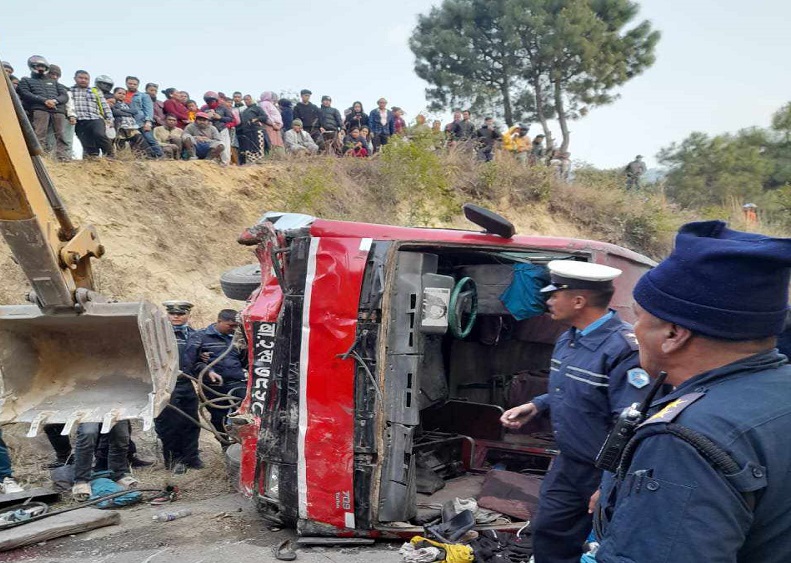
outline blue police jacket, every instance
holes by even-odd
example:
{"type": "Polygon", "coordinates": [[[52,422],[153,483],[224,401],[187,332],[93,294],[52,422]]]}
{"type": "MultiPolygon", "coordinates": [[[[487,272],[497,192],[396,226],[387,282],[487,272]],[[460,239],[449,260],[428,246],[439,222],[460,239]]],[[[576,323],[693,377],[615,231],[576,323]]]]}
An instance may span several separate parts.
{"type": "MultiPolygon", "coordinates": [[[[190,336],[184,354],[184,371],[197,377],[207,365],[224,353],[233,340],[233,335],[222,334],[216,330],[215,324],[211,324],[206,329],[200,330],[190,336]],[[209,352],[209,362],[204,362],[200,357],[203,352],[209,352]]],[[[211,369],[223,378],[224,383],[245,380],[247,375],[247,358],[245,350],[240,350],[235,346],[211,369]]],[[[209,384],[207,379],[205,384],[209,384]]]]}
{"type": "Polygon", "coordinates": [[[654,416],[641,425],[635,436],[641,438],[622,481],[617,478],[608,489],[603,488],[600,501],[605,519],[604,536],[595,559],[599,562],[682,563],[704,562],[773,563],[787,562],[791,556],[791,369],[785,356],[770,350],[699,375],[681,384],[672,393],[651,405],[654,416]],[[664,431],[671,422],[702,434],[728,453],[741,469],[727,477],[685,441],[664,431]]]}
{"type": "MultiPolygon", "coordinates": [[[[198,331],[188,325],[180,325],[178,326],[172,326],[178,347],[179,355],[179,367],[181,371],[184,371],[184,355],[189,337],[198,331]]],[[[180,380],[184,380],[186,378],[181,377],[180,380]]]]}
{"type": "Polygon", "coordinates": [[[564,333],[556,342],[551,363],[548,393],[531,400],[541,412],[549,408],[555,440],[562,454],[582,462],[593,463],[615,419],[625,407],[642,400],[650,388],[650,381],[646,373],[639,368],[638,345],[631,325],[623,321],[613,310],[611,316],[592,331],[582,331],[572,328],[564,333]]]}

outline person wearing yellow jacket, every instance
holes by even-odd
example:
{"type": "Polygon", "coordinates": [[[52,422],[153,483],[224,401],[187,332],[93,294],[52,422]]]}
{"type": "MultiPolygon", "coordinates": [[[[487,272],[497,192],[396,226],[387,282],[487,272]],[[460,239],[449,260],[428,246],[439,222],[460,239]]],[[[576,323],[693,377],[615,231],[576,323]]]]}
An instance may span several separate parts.
{"type": "Polygon", "coordinates": [[[508,152],[514,155],[517,160],[526,164],[531,147],[531,141],[527,134],[529,129],[529,125],[518,124],[509,128],[503,135],[503,149],[508,152]]]}

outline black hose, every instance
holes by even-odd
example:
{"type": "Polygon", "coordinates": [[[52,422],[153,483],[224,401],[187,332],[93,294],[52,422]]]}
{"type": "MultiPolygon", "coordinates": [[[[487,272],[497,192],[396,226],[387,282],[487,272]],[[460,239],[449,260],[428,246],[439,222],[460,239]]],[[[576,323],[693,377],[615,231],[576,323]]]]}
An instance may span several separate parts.
{"type": "MultiPolygon", "coordinates": [[[[238,407],[243,400],[236,396],[225,393],[221,393],[203,382],[205,377],[211,369],[215,365],[229,354],[235,344],[235,334],[231,341],[224,351],[203,368],[197,377],[192,376],[183,372],[180,374],[197,384],[197,391],[199,402],[199,407],[205,408],[211,406],[218,408],[227,408],[232,409],[238,407]],[[217,396],[210,399],[206,396],[205,390],[211,391],[212,394],[217,396]]],[[[225,432],[220,432],[213,428],[198,421],[182,410],[169,403],[167,406],[190,420],[201,428],[208,430],[214,434],[217,438],[224,442],[234,442],[233,436],[225,432]]],[[[204,422],[210,422],[206,420],[207,413],[204,409],[203,414],[204,422]]]]}

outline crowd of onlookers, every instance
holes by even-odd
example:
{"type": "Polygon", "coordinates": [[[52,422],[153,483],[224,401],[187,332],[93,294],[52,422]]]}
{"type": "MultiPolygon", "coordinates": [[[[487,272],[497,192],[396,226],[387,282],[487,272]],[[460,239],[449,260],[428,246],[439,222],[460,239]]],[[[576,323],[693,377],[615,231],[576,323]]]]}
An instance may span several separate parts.
{"type": "Polygon", "coordinates": [[[367,112],[359,100],[343,111],[333,107],[331,96],[323,95],[318,106],[311,101],[312,91],[303,89],[297,102],[268,91],[257,97],[237,91],[229,96],[222,92],[206,91],[198,102],[186,92],[175,88],[160,89],[157,83],[142,83],[137,76],[126,76],[123,86],[116,86],[110,76],[100,75],[93,78],[84,70],[75,71],[73,87],[61,85],[62,69],[40,56],[31,56],[27,62],[31,74],[18,80],[10,63],[2,62],[43,147],[59,160],[71,160],[74,134],[80,140],[84,157],[113,156],[121,150],[143,158],[194,159],[212,159],[224,164],[252,164],[266,157],[322,154],[357,157],[373,157],[393,137],[429,137],[436,149],[454,147],[468,151],[484,161],[492,160],[496,152],[509,153],[520,162],[533,165],[541,163],[555,168],[560,177],[567,178],[570,154],[544,147],[545,136],[527,137],[529,125],[517,124],[501,132],[489,116],[480,124],[473,123],[469,111],[454,110],[453,121],[443,126],[437,119],[429,126],[425,115],[419,114],[409,126],[404,118],[404,111],[381,97],[372,111],[367,112]]]}

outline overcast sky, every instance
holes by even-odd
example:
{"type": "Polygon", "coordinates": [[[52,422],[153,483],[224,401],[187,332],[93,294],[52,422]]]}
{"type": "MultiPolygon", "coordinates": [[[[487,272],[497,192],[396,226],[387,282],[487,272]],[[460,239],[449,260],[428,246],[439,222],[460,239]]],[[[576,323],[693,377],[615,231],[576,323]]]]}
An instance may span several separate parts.
{"type": "MultiPolygon", "coordinates": [[[[71,85],[74,70],[84,68],[93,75],[108,74],[120,85],[127,74],[137,75],[145,82],[187,90],[197,100],[205,90],[240,91],[257,95],[263,90],[288,91],[310,88],[316,98],[328,93],[341,110],[357,99],[370,111],[380,95],[406,110],[408,121],[425,108],[424,84],[413,72],[414,59],[406,43],[418,15],[437,3],[430,0],[324,1],[246,0],[137,0],[124,4],[77,0],[4,0],[0,22],[0,58],[11,61],[20,77],[27,72],[25,61],[32,54],[40,54],[63,67],[65,85],[71,85]]],[[[649,19],[662,34],[655,65],[621,89],[621,98],[610,106],[595,109],[583,120],[572,123],[571,157],[603,167],[623,166],[640,151],[652,166],[658,149],[697,130],[715,134],[755,125],[767,126],[772,112],[791,99],[791,73],[787,72],[791,41],[791,1],[779,0],[643,0],[640,19],[649,19]]]]}

